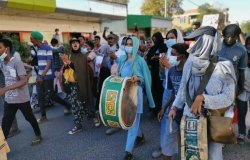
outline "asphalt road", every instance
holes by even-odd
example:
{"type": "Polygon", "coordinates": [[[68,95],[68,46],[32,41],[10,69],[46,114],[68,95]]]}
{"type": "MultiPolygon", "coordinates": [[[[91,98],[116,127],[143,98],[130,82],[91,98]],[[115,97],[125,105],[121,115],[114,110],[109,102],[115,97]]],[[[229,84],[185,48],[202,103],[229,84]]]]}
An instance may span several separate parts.
{"type": "MultiPolygon", "coordinates": [[[[31,140],[35,137],[32,129],[28,122],[26,122],[19,110],[17,116],[18,123],[21,130],[20,134],[7,140],[12,151],[8,155],[8,160],[119,160],[123,158],[126,138],[126,131],[122,130],[115,134],[110,136],[105,135],[105,131],[107,128],[103,126],[99,128],[95,128],[92,120],[84,120],[84,131],[73,135],[67,135],[67,131],[73,127],[72,116],[63,116],[63,107],[56,106],[48,110],[47,114],[49,121],[40,125],[43,137],[42,143],[36,146],[31,146],[31,140]]],[[[142,146],[134,150],[136,160],[151,160],[151,152],[159,146],[159,128],[160,126],[156,119],[151,119],[144,115],[141,121],[141,127],[144,133],[147,142],[142,146]]],[[[223,150],[225,160],[249,160],[250,143],[243,145],[227,145],[223,150]]],[[[0,114],[2,118],[3,107],[0,107],[0,114]]],[[[39,117],[38,113],[35,117],[39,117]]]]}

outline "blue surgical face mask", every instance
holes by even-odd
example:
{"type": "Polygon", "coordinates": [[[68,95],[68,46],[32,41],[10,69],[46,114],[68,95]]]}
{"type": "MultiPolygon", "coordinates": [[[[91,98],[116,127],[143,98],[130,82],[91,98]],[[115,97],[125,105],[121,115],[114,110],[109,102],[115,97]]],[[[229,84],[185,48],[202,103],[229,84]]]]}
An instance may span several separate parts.
{"type": "Polygon", "coordinates": [[[7,56],[6,50],[0,57],[0,60],[2,63],[7,56]]]}
{"type": "Polygon", "coordinates": [[[132,50],[134,49],[131,47],[125,46],[125,51],[128,55],[132,55],[133,54],[132,50]]]}
{"type": "Polygon", "coordinates": [[[87,48],[81,48],[81,53],[86,54],[88,52],[87,48]]]}
{"type": "Polygon", "coordinates": [[[168,48],[171,48],[174,44],[178,43],[176,41],[176,39],[170,39],[166,40],[165,44],[166,44],[168,48]]]}

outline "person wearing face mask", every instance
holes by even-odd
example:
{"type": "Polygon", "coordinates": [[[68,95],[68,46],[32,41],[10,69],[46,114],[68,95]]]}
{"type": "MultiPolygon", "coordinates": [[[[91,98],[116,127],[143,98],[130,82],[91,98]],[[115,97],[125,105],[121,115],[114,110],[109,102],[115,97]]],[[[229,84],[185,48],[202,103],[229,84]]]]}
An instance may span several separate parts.
{"type": "MultiPolygon", "coordinates": [[[[189,57],[186,62],[183,69],[183,73],[179,89],[168,115],[169,118],[175,118],[177,110],[184,108],[183,115],[185,118],[184,124],[188,123],[188,120],[191,119],[195,126],[199,127],[200,121],[204,114],[202,111],[208,109],[213,110],[226,108],[232,104],[234,100],[236,84],[237,80],[235,74],[232,63],[228,60],[221,58],[217,62],[212,74],[206,85],[204,92],[196,96],[196,93],[199,86],[206,73],[205,73],[210,63],[214,63],[218,59],[218,55],[221,49],[221,40],[220,33],[214,28],[207,25],[196,30],[184,39],[189,40],[197,39],[195,43],[192,47],[188,49],[189,57]]],[[[191,157],[198,157],[195,159],[223,160],[222,148],[223,144],[211,141],[211,139],[208,139],[208,144],[204,143],[203,145],[207,145],[208,149],[208,159],[205,152],[200,149],[196,149],[203,146],[194,146],[195,143],[199,144],[201,142],[200,138],[208,138],[206,137],[201,137],[203,130],[198,130],[197,140],[192,139],[192,134],[185,124],[184,130],[181,130],[183,136],[187,137],[185,140],[185,145],[182,146],[184,150],[183,156],[189,155],[191,157]]]]}
{"type": "Polygon", "coordinates": [[[126,154],[124,158],[124,160],[130,160],[134,159],[133,152],[134,145],[139,145],[143,143],[144,141],[144,137],[139,126],[140,125],[140,121],[141,115],[143,112],[143,88],[145,88],[149,104],[150,107],[154,108],[155,106],[151,91],[151,78],[149,70],[147,65],[144,59],[138,55],[139,45],[139,39],[136,37],[130,37],[126,40],[126,44],[125,49],[126,55],[122,56],[121,57],[117,59],[118,67],[117,72],[118,70],[118,75],[119,75],[124,78],[125,77],[132,77],[131,81],[138,84],[137,99],[138,97],[137,114],[136,119],[133,125],[128,131],[127,139],[125,148],[126,154]]]}
{"type": "Polygon", "coordinates": [[[81,36],[78,37],[78,38],[80,41],[80,50],[82,54],[86,54],[88,52],[86,46],[85,48],[85,44],[86,40],[85,37],[81,35],[81,36]]]}
{"type": "Polygon", "coordinates": [[[36,136],[32,143],[33,145],[41,142],[42,138],[40,129],[38,124],[32,111],[30,104],[30,99],[27,82],[28,80],[24,65],[21,61],[11,55],[12,46],[12,42],[7,39],[0,39],[0,68],[4,75],[5,79],[5,87],[0,88],[0,96],[5,95],[4,112],[2,123],[2,127],[5,138],[7,139],[11,126],[16,114],[17,110],[21,111],[25,118],[31,125],[34,131],[36,136]]]}
{"type": "Polygon", "coordinates": [[[239,26],[235,24],[231,24],[227,26],[226,26],[222,32],[224,38],[223,41],[222,48],[219,54],[219,56],[224,58],[228,60],[233,64],[237,79],[238,83],[237,88],[237,94],[239,94],[243,91],[244,85],[244,81],[245,77],[244,75],[244,71],[247,67],[247,63],[248,57],[247,59],[247,54],[246,50],[243,45],[238,42],[237,41],[238,37],[241,32],[241,30],[239,26]]]}
{"type": "Polygon", "coordinates": [[[74,70],[74,76],[76,81],[74,82],[68,82],[68,83],[70,90],[69,100],[70,102],[73,116],[73,120],[75,125],[68,133],[68,134],[72,135],[81,131],[82,131],[82,124],[84,115],[87,115],[88,118],[93,117],[94,113],[94,103],[92,90],[93,84],[93,72],[90,68],[88,63],[88,59],[86,54],[81,54],[80,47],[80,40],[76,39],[77,38],[73,38],[70,40],[71,52],[70,56],[66,54],[61,54],[60,56],[64,64],[64,72],[66,71],[65,70],[70,68],[74,70]]]}
{"type": "MultiPolygon", "coordinates": [[[[115,53],[111,53],[111,58],[115,60],[120,58],[122,56],[126,55],[125,49],[126,39],[129,37],[125,36],[124,36],[120,37],[120,38],[118,42],[119,46],[118,52],[117,50],[115,53]]],[[[110,128],[106,130],[105,133],[107,135],[111,135],[119,131],[121,129],[117,128],[110,128]]],[[[117,74],[117,69],[118,65],[116,61],[115,61],[111,68],[111,75],[117,75],[118,73],[117,74]]]]}
{"type": "Polygon", "coordinates": [[[186,50],[188,49],[188,45],[184,43],[178,43],[172,46],[171,56],[175,57],[176,62],[176,66],[171,67],[168,73],[168,84],[167,86],[169,91],[171,91],[170,96],[164,102],[161,110],[158,114],[158,119],[161,123],[161,126],[165,126],[162,134],[161,141],[161,152],[164,156],[163,157],[164,160],[171,160],[172,156],[178,154],[179,148],[180,133],[179,130],[180,121],[182,117],[182,114],[183,110],[179,110],[175,119],[170,119],[168,118],[168,114],[170,111],[170,107],[174,99],[177,94],[181,81],[183,70],[184,65],[188,57],[188,54],[186,50]],[[170,125],[172,125],[172,133],[170,130],[170,125]]]}
{"type": "MultiPolygon", "coordinates": [[[[246,116],[248,109],[248,101],[250,101],[250,37],[249,37],[246,39],[245,46],[247,50],[248,58],[248,66],[245,70],[245,77],[244,88],[243,92],[239,95],[237,97],[238,115],[238,132],[239,134],[237,139],[237,143],[239,144],[243,144],[245,143],[246,133],[246,121],[245,123],[246,116]]],[[[250,129],[248,132],[248,139],[250,139],[250,129]]]]}
{"type": "MultiPolygon", "coordinates": [[[[176,42],[181,43],[183,43],[184,42],[182,34],[178,29],[171,29],[166,35],[166,39],[165,43],[168,48],[167,53],[162,55],[160,59],[161,70],[161,74],[165,75],[161,77],[165,77],[163,82],[164,90],[162,98],[162,105],[165,104],[169,97],[171,92],[168,89],[168,85],[167,87],[168,81],[168,72],[171,67],[178,65],[178,60],[177,62],[176,56],[171,56],[172,46],[176,44],[176,42]]],[[[166,125],[167,124],[162,121],[161,120],[160,141],[160,147],[152,153],[152,157],[155,158],[156,158],[160,157],[162,153],[161,149],[163,136],[165,131],[166,125]]]]}
{"type": "Polygon", "coordinates": [[[164,45],[164,40],[162,35],[160,32],[156,32],[158,33],[153,34],[152,39],[154,43],[154,46],[149,49],[147,56],[147,63],[150,69],[152,80],[152,92],[156,106],[154,109],[150,109],[150,113],[152,117],[156,117],[162,105],[162,97],[164,89],[162,85],[163,81],[163,80],[160,76],[160,65],[159,61],[160,55],[161,53],[165,53],[167,52],[167,48],[165,44],[164,45]]]}

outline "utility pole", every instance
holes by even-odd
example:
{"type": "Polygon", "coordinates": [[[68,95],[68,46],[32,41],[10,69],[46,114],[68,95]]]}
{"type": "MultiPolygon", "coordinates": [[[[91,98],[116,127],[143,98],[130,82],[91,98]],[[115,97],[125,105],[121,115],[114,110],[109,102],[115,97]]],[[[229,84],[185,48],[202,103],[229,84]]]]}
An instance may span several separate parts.
{"type": "Polygon", "coordinates": [[[165,0],[165,4],[164,7],[165,5],[164,10],[164,16],[166,19],[167,15],[167,0],[165,0]]]}

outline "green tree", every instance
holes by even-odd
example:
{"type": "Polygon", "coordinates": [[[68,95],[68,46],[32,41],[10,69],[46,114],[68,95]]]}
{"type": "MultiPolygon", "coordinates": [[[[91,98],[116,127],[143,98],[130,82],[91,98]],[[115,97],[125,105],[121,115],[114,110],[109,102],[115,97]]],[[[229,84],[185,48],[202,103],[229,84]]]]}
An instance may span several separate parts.
{"type": "Polygon", "coordinates": [[[202,21],[204,15],[215,14],[221,13],[221,12],[220,10],[215,8],[211,5],[207,3],[204,4],[198,7],[198,10],[199,14],[197,18],[197,21],[203,22],[202,21]]]}
{"type": "Polygon", "coordinates": [[[31,54],[31,50],[28,44],[26,43],[28,42],[21,42],[20,43],[19,38],[16,34],[8,33],[9,32],[3,34],[3,38],[6,38],[11,40],[13,45],[14,50],[20,53],[21,58],[23,62],[27,62],[30,58],[31,56],[30,52],[31,54]]]}
{"type": "MultiPolygon", "coordinates": [[[[141,13],[145,15],[163,16],[164,16],[165,6],[165,0],[144,0],[144,2],[142,6],[141,7],[141,13]]],[[[184,13],[184,11],[181,7],[182,3],[183,0],[167,0],[167,16],[170,17],[174,14],[180,14],[184,13]]]]}
{"type": "Polygon", "coordinates": [[[242,23],[241,23],[240,27],[241,27],[243,33],[250,33],[250,20],[249,20],[247,21],[246,21],[242,23]]]}

